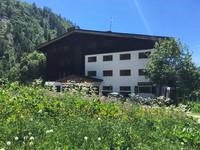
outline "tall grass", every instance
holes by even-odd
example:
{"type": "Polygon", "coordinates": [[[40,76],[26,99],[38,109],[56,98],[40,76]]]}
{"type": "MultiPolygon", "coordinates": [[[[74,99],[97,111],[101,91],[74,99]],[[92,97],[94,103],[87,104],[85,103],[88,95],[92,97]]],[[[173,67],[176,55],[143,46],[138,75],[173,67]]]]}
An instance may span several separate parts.
{"type": "Polygon", "coordinates": [[[179,149],[183,148],[190,149],[200,149],[200,125],[190,118],[188,118],[181,112],[169,109],[161,108],[147,108],[136,105],[131,106],[127,108],[124,104],[109,102],[102,102],[97,96],[87,97],[75,91],[61,94],[50,92],[40,87],[22,86],[16,83],[5,85],[0,90],[0,148],[9,149],[83,149],[165,149],[179,149]]]}
{"type": "Polygon", "coordinates": [[[187,104],[190,108],[192,112],[196,113],[200,113],[200,101],[190,101],[192,102],[187,102],[187,104]]]}

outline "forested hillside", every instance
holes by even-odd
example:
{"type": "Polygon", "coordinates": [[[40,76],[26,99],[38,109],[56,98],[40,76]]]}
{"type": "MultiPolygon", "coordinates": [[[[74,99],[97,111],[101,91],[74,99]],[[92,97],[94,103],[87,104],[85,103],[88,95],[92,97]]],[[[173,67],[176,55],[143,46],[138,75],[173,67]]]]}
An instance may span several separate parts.
{"type": "Polygon", "coordinates": [[[34,4],[29,4],[24,2],[13,0],[1,0],[0,5],[0,78],[7,78],[10,80],[18,80],[24,82],[30,81],[35,78],[39,78],[43,73],[45,69],[45,61],[46,59],[44,55],[35,51],[37,46],[41,43],[56,37],[66,32],[66,29],[74,25],[71,22],[60,16],[55,14],[48,8],[39,8],[34,4]]]}

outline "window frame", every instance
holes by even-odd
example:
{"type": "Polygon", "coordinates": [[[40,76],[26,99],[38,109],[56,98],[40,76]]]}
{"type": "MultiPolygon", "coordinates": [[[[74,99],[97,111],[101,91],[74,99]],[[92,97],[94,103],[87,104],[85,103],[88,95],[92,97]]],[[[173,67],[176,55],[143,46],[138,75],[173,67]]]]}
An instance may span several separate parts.
{"type": "Polygon", "coordinates": [[[108,94],[113,92],[113,86],[103,86],[102,88],[102,92],[101,93],[105,96],[109,95],[108,94]],[[112,89],[104,89],[104,87],[110,87],[112,89]]]}
{"type": "Polygon", "coordinates": [[[131,69],[121,69],[120,72],[120,76],[131,76],[131,69]],[[121,73],[124,71],[129,71],[129,74],[125,73],[121,73]]]}
{"type": "Polygon", "coordinates": [[[103,62],[112,61],[113,61],[113,55],[103,55],[103,62]],[[109,57],[111,58],[106,60],[106,58],[109,58],[109,57]]]}
{"type": "Polygon", "coordinates": [[[152,86],[138,86],[138,93],[151,94],[153,93],[153,87],[152,86]],[[144,88],[150,88],[148,90],[147,89],[144,90],[144,88]],[[143,88],[142,92],[141,92],[141,88],[143,88]],[[143,92],[143,91],[145,91],[145,92],[143,92]],[[146,91],[145,90],[146,90],[146,91]],[[148,90],[149,90],[149,91],[148,90]]]}
{"type": "Polygon", "coordinates": [[[147,69],[138,69],[138,75],[141,76],[146,76],[147,75],[146,70],[147,69]]]}
{"type": "Polygon", "coordinates": [[[141,59],[148,59],[151,54],[151,51],[148,51],[144,52],[139,52],[138,54],[138,58],[141,59]]]}
{"type": "Polygon", "coordinates": [[[119,89],[119,93],[124,96],[129,96],[127,95],[131,94],[131,86],[120,86],[119,89]],[[122,89],[124,88],[130,88],[128,89],[122,89]]]}
{"type": "Polygon", "coordinates": [[[121,91],[125,92],[123,91],[127,92],[125,91],[131,91],[131,86],[120,86],[120,91],[121,91]],[[124,87],[125,89],[123,89],[124,87]],[[127,88],[128,89],[126,89],[126,88],[127,88]]]}
{"type": "Polygon", "coordinates": [[[109,77],[113,76],[113,70],[103,70],[103,76],[105,77],[109,77]],[[110,75],[106,75],[105,73],[109,73],[108,72],[112,73],[110,75]]]}
{"type": "Polygon", "coordinates": [[[97,75],[97,71],[91,70],[91,71],[87,71],[87,76],[92,77],[96,77],[97,75]],[[89,72],[91,73],[92,71],[94,73],[95,71],[95,75],[89,75],[89,72]]]}
{"type": "Polygon", "coordinates": [[[138,89],[138,93],[151,94],[153,94],[153,87],[152,82],[138,82],[138,87],[137,85],[138,89]],[[140,88],[150,88],[150,92],[141,92],[140,88]]]}
{"type": "Polygon", "coordinates": [[[87,61],[89,63],[97,62],[97,56],[88,56],[87,61]],[[90,59],[94,58],[96,58],[94,60],[90,60],[90,59]]]}
{"type": "Polygon", "coordinates": [[[113,86],[103,86],[102,89],[102,91],[111,91],[112,93],[113,89],[113,86]],[[107,88],[111,88],[109,89],[104,89],[105,87],[107,88]]]}
{"type": "Polygon", "coordinates": [[[124,54],[120,54],[120,58],[118,59],[123,60],[131,60],[131,53],[126,53],[124,54]],[[130,56],[128,58],[125,56],[130,56]],[[125,58],[122,58],[123,57],[125,58]]]}

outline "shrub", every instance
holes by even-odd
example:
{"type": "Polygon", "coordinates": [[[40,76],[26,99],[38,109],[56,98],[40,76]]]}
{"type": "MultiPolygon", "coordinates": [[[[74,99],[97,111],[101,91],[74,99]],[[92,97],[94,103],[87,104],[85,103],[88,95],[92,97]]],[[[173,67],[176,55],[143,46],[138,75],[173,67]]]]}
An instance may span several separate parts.
{"type": "Polygon", "coordinates": [[[187,103],[191,111],[196,113],[200,113],[200,102],[198,101],[196,102],[189,102],[187,103]]]}
{"type": "Polygon", "coordinates": [[[151,97],[145,98],[144,97],[134,94],[135,93],[131,94],[128,100],[133,101],[131,102],[136,102],[136,103],[144,105],[155,106],[155,105],[158,106],[168,106],[173,104],[173,101],[171,99],[167,99],[163,96],[158,97],[154,98],[149,98],[151,97]]]}
{"type": "Polygon", "coordinates": [[[196,90],[191,93],[190,99],[194,101],[200,101],[200,89],[198,90],[196,90]]]}

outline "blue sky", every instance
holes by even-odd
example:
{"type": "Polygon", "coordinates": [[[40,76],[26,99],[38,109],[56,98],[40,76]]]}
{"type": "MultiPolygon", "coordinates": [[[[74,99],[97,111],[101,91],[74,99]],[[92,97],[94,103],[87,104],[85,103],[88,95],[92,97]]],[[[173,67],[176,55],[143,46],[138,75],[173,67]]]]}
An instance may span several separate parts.
{"type": "Polygon", "coordinates": [[[193,61],[200,67],[200,1],[198,0],[22,0],[32,3],[34,2],[40,7],[46,6],[52,9],[55,13],[59,14],[75,23],[84,29],[88,29],[105,31],[109,30],[110,22],[111,18],[113,18],[112,29],[113,32],[122,32],[131,33],[148,34],[168,36],[172,36],[179,39],[188,46],[193,55],[193,61]]]}

